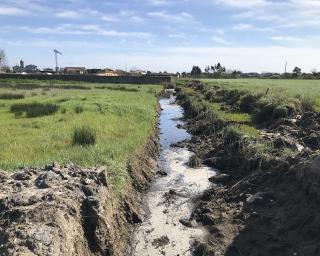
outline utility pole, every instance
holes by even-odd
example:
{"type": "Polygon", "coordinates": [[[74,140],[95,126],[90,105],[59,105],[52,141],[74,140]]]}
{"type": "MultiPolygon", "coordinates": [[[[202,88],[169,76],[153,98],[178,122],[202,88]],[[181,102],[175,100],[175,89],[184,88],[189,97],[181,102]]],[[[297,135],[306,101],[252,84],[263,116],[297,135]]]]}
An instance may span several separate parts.
{"type": "Polygon", "coordinates": [[[287,61],[285,64],[285,75],[287,72],[287,61]]]}

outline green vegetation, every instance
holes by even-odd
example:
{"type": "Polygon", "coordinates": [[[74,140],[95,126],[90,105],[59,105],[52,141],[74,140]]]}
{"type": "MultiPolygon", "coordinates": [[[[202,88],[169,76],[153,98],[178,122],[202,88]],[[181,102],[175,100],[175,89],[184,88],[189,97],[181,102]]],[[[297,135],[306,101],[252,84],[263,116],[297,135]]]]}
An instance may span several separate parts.
{"type": "MultiPolygon", "coordinates": [[[[249,154],[274,154],[276,146],[270,143],[270,139],[261,136],[260,129],[266,127],[281,118],[285,118],[306,111],[306,107],[301,107],[302,104],[307,104],[301,98],[279,95],[250,91],[245,88],[241,89],[235,87],[223,85],[223,80],[210,80],[211,82],[205,85],[200,82],[195,81],[182,83],[179,88],[179,93],[187,113],[190,117],[195,118],[200,123],[199,132],[212,133],[215,141],[223,141],[225,149],[236,150],[248,150],[249,154]]],[[[294,156],[298,152],[290,149],[285,149],[280,152],[281,156],[288,157],[294,156]]],[[[310,102],[307,108],[311,110],[313,106],[310,102]]]]}
{"type": "Polygon", "coordinates": [[[252,119],[250,115],[248,113],[232,112],[221,109],[223,108],[223,105],[220,103],[211,103],[212,108],[216,113],[217,116],[222,119],[226,121],[229,121],[237,123],[251,123],[252,119]]]}
{"type": "Polygon", "coordinates": [[[218,86],[230,90],[248,91],[255,95],[261,94],[269,97],[267,98],[271,98],[275,97],[284,100],[286,102],[295,103],[298,99],[302,104],[307,105],[314,107],[316,110],[320,110],[320,80],[295,80],[273,79],[201,79],[202,82],[204,82],[210,86],[218,86]]]}
{"type": "Polygon", "coordinates": [[[35,166],[43,166],[49,163],[56,162],[62,164],[71,162],[84,167],[103,165],[108,167],[110,178],[115,187],[120,189],[125,183],[127,177],[126,164],[128,157],[141,148],[151,134],[157,117],[156,111],[157,99],[154,93],[159,93],[162,87],[153,85],[121,85],[126,90],[111,90],[112,85],[107,85],[105,89],[95,89],[96,84],[80,84],[90,89],[80,89],[76,83],[69,83],[63,82],[63,87],[58,87],[61,83],[37,81],[32,81],[36,86],[22,88],[21,83],[26,85],[27,81],[8,80],[4,81],[0,80],[0,93],[15,93],[16,90],[25,95],[25,99],[0,99],[0,121],[1,125],[0,134],[0,169],[12,170],[20,167],[35,166]],[[80,107],[82,109],[81,114],[75,114],[75,109],[80,107]],[[90,144],[91,146],[80,146],[90,144]]]}

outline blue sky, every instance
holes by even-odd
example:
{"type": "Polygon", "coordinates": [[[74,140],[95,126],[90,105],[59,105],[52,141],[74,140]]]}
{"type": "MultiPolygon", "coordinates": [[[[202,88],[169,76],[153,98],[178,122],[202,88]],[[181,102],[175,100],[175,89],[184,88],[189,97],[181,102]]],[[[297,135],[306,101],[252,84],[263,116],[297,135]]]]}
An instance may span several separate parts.
{"type": "Polygon", "coordinates": [[[193,64],[202,67],[219,61],[229,69],[238,69],[244,71],[268,71],[283,72],[286,60],[290,70],[297,64],[307,73],[312,69],[320,70],[320,0],[160,0],[57,0],[53,1],[43,0],[0,0],[0,47],[6,51],[10,65],[15,65],[21,58],[42,68],[54,66],[53,48],[63,52],[60,62],[60,66],[74,66],[124,68],[137,68],[155,71],[164,70],[171,72],[189,70],[193,64]]]}

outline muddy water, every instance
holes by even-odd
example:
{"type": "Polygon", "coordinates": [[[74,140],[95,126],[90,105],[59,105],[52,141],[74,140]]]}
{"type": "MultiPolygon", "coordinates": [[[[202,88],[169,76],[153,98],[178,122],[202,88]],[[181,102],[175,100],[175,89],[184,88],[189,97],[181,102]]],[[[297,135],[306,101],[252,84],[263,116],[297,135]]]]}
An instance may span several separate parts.
{"type": "Polygon", "coordinates": [[[163,110],[160,117],[160,140],[163,150],[159,162],[159,168],[165,171],[168,175],[157,179],[152,186],[150,191],[147,195],[147,204],[149,213],[147,218],[137,230],[134,237],[134,242],[135,246],[132,255],[139,256],[151,256],[164,255],[168,256],[187,255],[191,255],[191,244],[196,239],[200,239],[205,235],[205,231],[195,223],[191,223],[193,227],[185,227],[180,221],[189,219],[193,205],[193,198],[207,189],[210,185],[208,179],[211,176],[215,175],[215,171],[207,167],[196,169],[192,169],[186,166],[186,163],[192,154],[187,149],[172,147],[170,145],[192,137],[183,129],[178,129],[177,125],[183,123],[177,119],[183,117],[183,111],[181,107],[176,104],[173,96],[169,99],[161,99],[160,103],[163,110]]]}

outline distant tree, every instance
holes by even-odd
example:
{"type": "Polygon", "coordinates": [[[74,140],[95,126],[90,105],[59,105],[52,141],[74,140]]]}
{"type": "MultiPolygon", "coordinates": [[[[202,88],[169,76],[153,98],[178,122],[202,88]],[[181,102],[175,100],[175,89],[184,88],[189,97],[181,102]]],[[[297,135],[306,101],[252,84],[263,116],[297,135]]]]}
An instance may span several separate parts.
{"type": "Polygon", "coordinates": [[[7,64],[7,59],[6,54],[4,50],[0,49],[0,68],[2,68],[6,66],[7,64]]]}
{"type": "Polygon", "coordinates": [[[191,76],[196,77],[200,76],[202,72],[200,68],[201,67],[195,66],[194,65],[191,72],[191,76]]]}
{"type": "Polygon", "coordinates": [[[243,73],[241,71],[235,70],[231,72],[231,76],[234,77],[241,77],[243,73]]]}
{"type": "Polygon", "coordinates": [[[226,72],[226,68],[224,67],[219,63],[215,66],[216,73],[225,73],[226,72]]]}
{"type": "Polygon", "coordinates": [[[301,75],[301,70],[302,72],[301,68],[297,67],[295,67],[293,71],[294,78],[295,77],[297,77],[301,75]]]}
{"type": "Polygon", "coordinates": [[[183,77],[187,77],[187,73],[186,72],[182,72],[181,76],[183,77]]]}
{"type": "Polygon", "coordinates": [[[210,65],[209,67],[208,65],[205,69],[206,74],[207,73],[210,73],[211,69],[210,65]]]}

